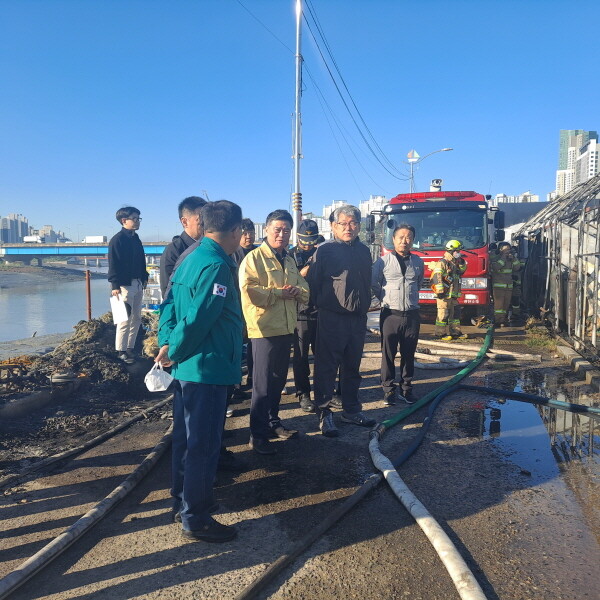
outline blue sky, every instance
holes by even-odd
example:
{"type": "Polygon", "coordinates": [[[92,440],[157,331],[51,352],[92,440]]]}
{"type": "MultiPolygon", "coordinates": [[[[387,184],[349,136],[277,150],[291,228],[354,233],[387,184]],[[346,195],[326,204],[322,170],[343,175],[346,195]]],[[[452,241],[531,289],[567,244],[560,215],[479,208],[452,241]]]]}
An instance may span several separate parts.
{"type": "MultiPolygon", "coordinates": [[[[0,215],[22,212],[35,227],[50,223],[72,235],[114,234],[118,229],[113,213],[127,203],[142,209],[142,239],[168,239],[180,230],[175,207],[183,197],[207,193],[211,200],[225,198],[241,204],[245,215],[260,222],[274,208],[288,208],[293,182],[291,117],[294,107],[294,0],[240,0],[264,25],[259,24],[237,0],[160,1],[156,0],[0,0],[0,68],[3,92],[0,96],[0,215]]],[[[309,0],[353,98],[381,150],[400,171],[406,171],[406,153],[413,147],[422,155],[447,146],[455,150],[427,157],[416,172],[416,188],[425,191],[432,177],[444,178],[444,188],[515,194],[529,190],[543,197],[554,188],[559,129],[599,129],[598,48],[594,29],[600,20],[600,2],[541,0],[420,0],[309,0]]],[[[304,76],[302,189],[305,211],[321,212],[322,205],[339,199],[356,204],[373,194],[391,196],[408,190],[408,181],[392,177],[371,156],[348,117],[305,26],[302,51],[309,74],[304,76]],[[353,150],[326,117],[319,94],[323,95],[353,150]]]]}

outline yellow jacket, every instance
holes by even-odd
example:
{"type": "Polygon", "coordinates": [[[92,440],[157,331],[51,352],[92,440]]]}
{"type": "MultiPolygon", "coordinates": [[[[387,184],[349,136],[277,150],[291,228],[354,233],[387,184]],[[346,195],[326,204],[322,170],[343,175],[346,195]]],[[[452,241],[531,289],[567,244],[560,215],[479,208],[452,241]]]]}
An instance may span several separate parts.
{"type": "Polygon", "coordinates": [[[294,332],[297,319],[297,303],[307,304],[309,299],[309,290],[307,282],[299,275],[295,260],[287,253],[284,260],[285,271],[273,251],[264,241],[259,247],[248,253],[241,263],[239,269],[239,280],[243,312],[247,327],[249,338],[259,338],[290,334],[294,332]],[[297,286],[301,291],[295,300],[283,300],[281,288],[285,285],[297,286]]]}

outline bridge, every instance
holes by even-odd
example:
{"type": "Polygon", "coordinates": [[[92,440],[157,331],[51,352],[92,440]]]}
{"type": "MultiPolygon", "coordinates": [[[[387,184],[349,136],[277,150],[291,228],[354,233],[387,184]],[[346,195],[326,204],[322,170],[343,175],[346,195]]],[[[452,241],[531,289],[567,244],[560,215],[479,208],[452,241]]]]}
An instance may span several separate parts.
{"type": "MultiPolygon", "coordinates": [[[[17,244],[0,244],[0,258],[9,263],[18,261],[28,264],[36,260],[41,267],[43,258],[56,257],[106,258],[108,254],[108,243],[25,243],[17,244]]],[[[143,246],[146,256],[161,256],[168,243],[166,242],[144,242],[143,246]]]]}

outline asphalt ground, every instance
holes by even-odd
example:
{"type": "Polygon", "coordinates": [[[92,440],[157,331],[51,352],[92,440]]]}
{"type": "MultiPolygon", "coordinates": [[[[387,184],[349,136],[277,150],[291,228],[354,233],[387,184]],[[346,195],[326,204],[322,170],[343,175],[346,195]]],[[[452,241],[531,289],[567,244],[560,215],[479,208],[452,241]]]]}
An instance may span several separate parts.
{"type": "MultiPolygon", "coordinates": [[[[258,455],[248,449],[248,400],[234,406],[237,414],[226,423],[232,433],[225,443],[247,467],[241,474],[219,473],[215,495],[222,509],[215,518],[238,528],[238,539],[224,545],[183,541],[179,526],[170,522],[169,458],[165,455],[131,495],[80,541],[12,596],[16,599],[119,599],[123,598],[180,599],[231,599],[355,491],[374,470],[367,450],[368,430],[337,421],[341,435],[338,439],[323,438],[318,431],[316,416],[301,412],[293,394],[282,397],[282,416],[287,425],[301,431],[297,439],[276,442],[279,453],[271,457],[258,455]]],[[[541,469],[539,473],[498,449],[492,438],[471,427],[481,416],[485,399],[472,392],[452,395],[440,405],[422,447],[399,471],[402,478],[436,518],[460,550],[489,599],[596,599],[600,597],[600,533],[596,511],[598,496],[594,482],[588,482],[588,495],[582,495],[575,479],[541,469]]],[[[402,598],[439,600],[459,597],[445,569],[418,526],[383,482],[256,597],[276,599],[402,598]]],[[[121,482],[156,444],[168,426],[167,420],[157,418],[138,423],[125,433],[35,481],[17,487],[0,500],[0,575],[4,575],[49,541],[121,482]]],[[[545,355],[543,363],[483,364],[468,380],[477,384],[512,390],[524,377],[562,373],[568,384],[581,391],[581,385],[560,360],[545,355]]],[[[378,381],[379,359],[364,358],[361,396],[366,413],[382,422],[404,407],[384,407],[378,381]]],[[[380,444],[390,458],[399,455],[417,432],[427,410],[422,409],[388,432],[380,444]]],[[[439,386],[457,371],[418,371],[415,392],[419,397],[439,386]]],[[[522,329],[499,330],[494,346],[527,353],[522,329]]],[[[364,350],[370,355],[378,350],[378,339],[370,338],[364,350]]],[[[470,343],[482,344],[481,330],[465,328],[473,337],[470,343]]]]}

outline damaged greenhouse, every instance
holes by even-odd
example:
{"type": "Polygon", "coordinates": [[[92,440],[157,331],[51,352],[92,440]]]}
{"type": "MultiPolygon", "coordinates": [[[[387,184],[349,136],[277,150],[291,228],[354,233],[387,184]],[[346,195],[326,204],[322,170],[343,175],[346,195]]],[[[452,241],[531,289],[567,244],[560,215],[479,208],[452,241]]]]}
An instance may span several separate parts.
{"type": "Polygon", "coordinates": [[[600,360],[600,350],[598,337],[600,324],[599,307],[599,268],[600,240],[598,232],[600,197],[600,174],[555,200],[525,223],[513,236],[519,240],[520,255],[528,260],[523,275],[523,302],[532,314],[541,313],[556,332],[570,339],[575,347],[588,353],[593,360],[600,360]]]}

